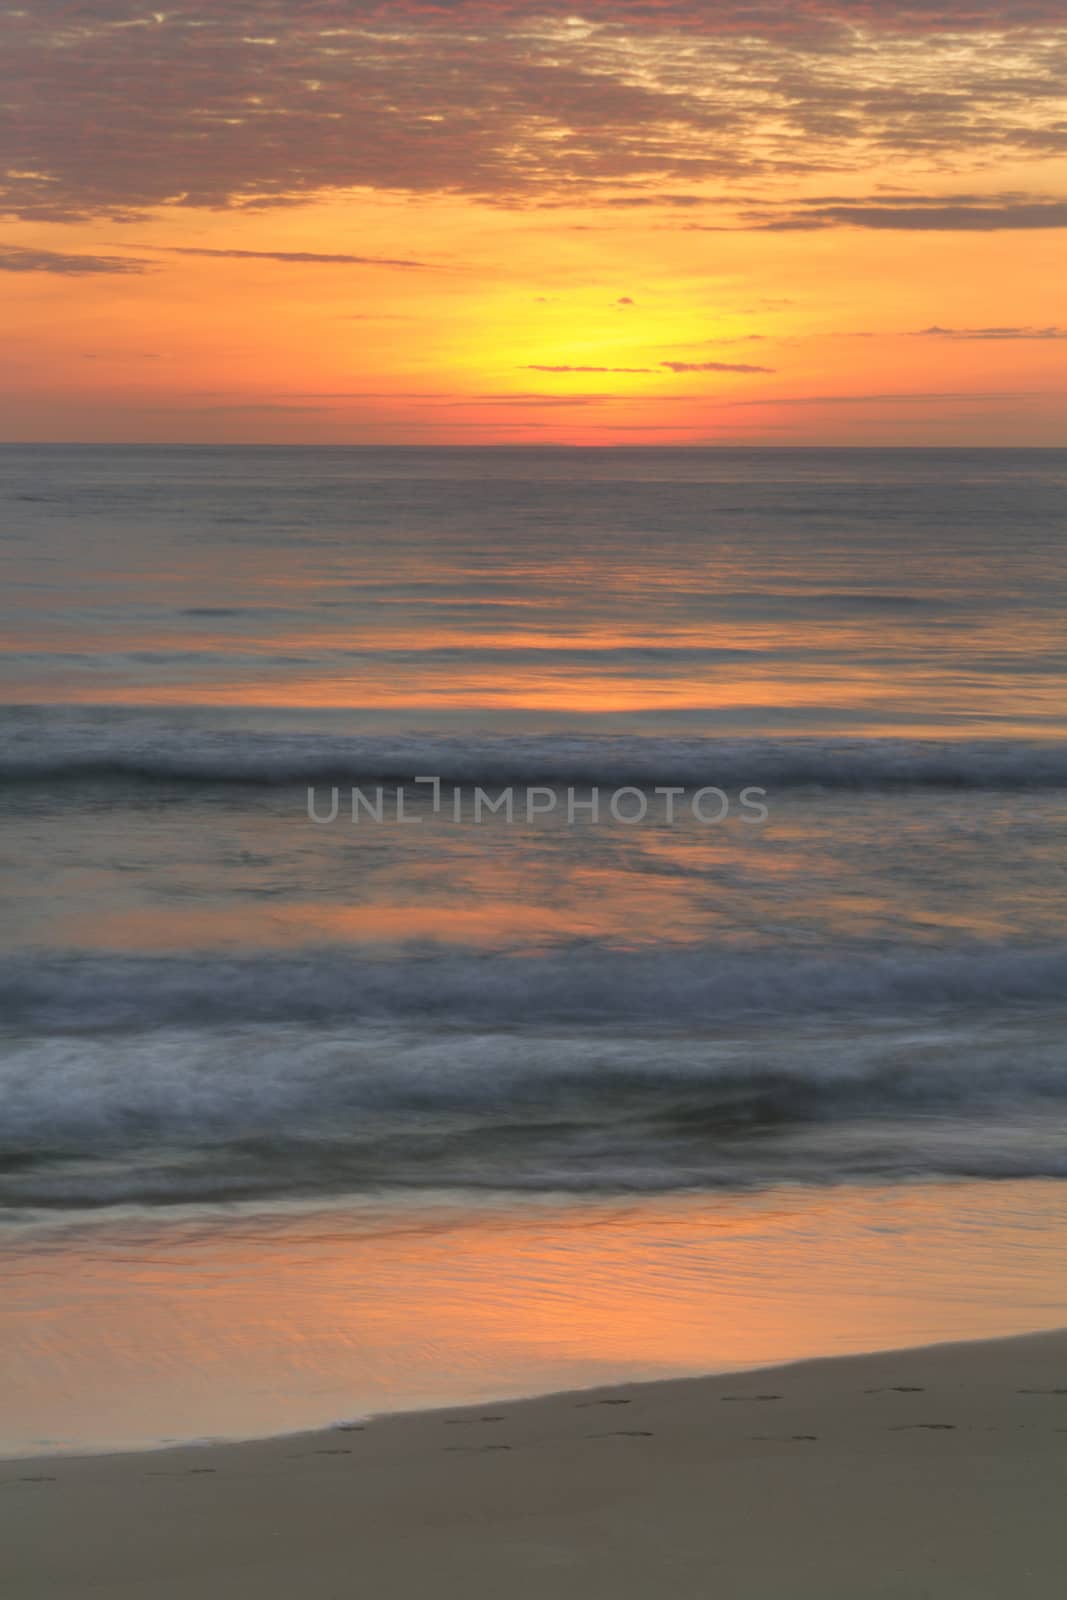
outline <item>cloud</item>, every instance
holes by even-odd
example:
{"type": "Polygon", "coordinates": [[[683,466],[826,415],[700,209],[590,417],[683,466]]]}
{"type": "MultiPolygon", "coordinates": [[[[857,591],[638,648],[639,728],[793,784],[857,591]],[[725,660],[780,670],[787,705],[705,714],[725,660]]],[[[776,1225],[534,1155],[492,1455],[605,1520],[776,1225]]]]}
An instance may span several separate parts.
{"type": "Polygon", "coordinates": [[[942,339],[962,341],[1046,341],[1067,339],[1067,329],[1054,325],[1043,327],[1021,326],[1016,327],[950,328],[933,325],[927,328],[913,331],[911,337],[933,337],[942,339]]]}
{"type": "Polygon", "coordinates": [[[125,258],[88,254],[82,254],[0,245],[0,271],[15,273],[46,273],[71,276],[98,274],[140,274],[149,269],[150,263],[141,259],[129,257],[125,258]]]}
{"type": "Polygon", "coordinates": [[[694,362],[672,360],[661,363],[664,367],[675,373],[722,372],[748,374],[771,373],[777,369],[764,366],[747,364],[714,362],[716,361],[694,362]]]}
{"type": "MultiPolygon", "coordinates": [[[[1064,154],[1063,46],[1067,31],[1061,0],[736,0],[584,0],[578,16],[561,0],[263,0],[173,0],[157,12],[126,0],[38,0],[0,10],[0,91],[7,133],[0,208],[20,217],[131,219],[158,206],[263,209],[337,190],[464,194],[506,205],[614,193],[613,205],[645,204],[641,195],[618,198],[619,185],[656,184],[667,207],[698,204],[696,185],[726,178],[788,178],[819,171],[859,174],[888,159],[977,171],[1000,157],[1020,161],[1064,154]]],[[[884,218],[849,218],[856,226],[891,226],[884,218]]],[[[834,225],[842,219],[812,215],[805,226],[834,225]]]]}
{"type": "MultiPolygon", "coordinates": [[[[757,365],[711,361],[691,362],[680,360],[663,360],[655,367],[641,367],[553,364],[529,364],[522,369],[552,374],[636,374],[663,376],[665,370],[676,374],[714,372],[745,374],[772,373],[777,369],[757,365]]],[[[753,335],[757,339],[763,336],[753,335]]]]}
{"type": "Polygon", "coordinates": [[[825,209],[806,219],[769,225],[773,229],[833,226],[842,225],[870,229],[925,231],[990,231],[1042,229],[1067,227],[1067,200],[1026,205],[992,206],[935,206],[925,207],[889,206],[881,207],[841,206],[825,209]]]}
{"type": "Polygon", "coordinates": [[[953,391],[896,391],[787,395],[765,395],[755,398],[736,398],[728,394],[708,392],[680,396],[677,391],[639,394],[596,390],[565,393],[546,391],[490,391],[464,394],[445,390],[393,391],[375,390],[301,391],[250,397],[205,390],[189,396],[181,409],[188,409],[188,399],[198,399],[200,410],[236,411],[273,410],[312,411],[334,407],[343,402],[405,402],[439,415],[441,411],[510,408],[530,410],[577,407],[608,408],[608,415],[637,402],[642,406],[685,407],[685,416],[675,424],[649,424],[655,427],[691,428],[694,401],[711,411],[788,408],[865,406],[879,404],[911,406],[952,402],[974,405],[1039,398],[1047,401],[1060,398],[1045,391],[1023,390],[953,391]]]}
{"type": "Polygon", "coordinates": [[[148,246],[139,247],[160,250],[170,254],[239,260],[260,259],[285,263],[304,264],[379,266],[394,268],[427,268],[430,264],[419,260],[340,253],[326,253],[297,251],[169,246],[148,246]]]}
{"type": "Polygon", "coordinates": [[[582,365],[562,365],[528,364],[523,370],[560,374],[573,373],[581,373],[652,374],[656,369],[645,367],[621,367],[582,365]]]}
{"type": "Polygon", "coordinates": [[[698,193],[680,193],[667,191],[653,194],[612,195],[603,197],[599,203],[605,207],[622,209],[661,208],[688,208],[706,206],[712,202],[712,197],[698,193]]]}
{"type": "Polygon", "coordinates": [[[791,336],[781,335],[770,336],[758,333],[727,336],[717,336],[694,342],[686,347],[692,349],[716,349],[757,342],[769,342],[772,338],[775,343],[785,342],[791,336]]]}
{"type": "Polygon", "coordinates": [[[315,413],[331,410],[327,403],[316,403],[264,401],[262,402],[224,402],[181,408],[197,414],[220,413],[315,413]]]}
{"type": "MultiPolygon", "coordinates": [[[[836,227],[905,231],[969,231],[978,232],[1067,228],[1067,200],[1057,197],[1030,198],[908,196],[906,200],[858,199],[847,202],[822,203],[809,200],[775,215],[764,210],[746,213],[729,230],[776,232],[806,231],[836,227]]],[[[710,226],[704,231],[728,231],[710,226]]]]}
{"type": "Polygon", "coordinates": [[[974,403],[1027,398],[1031,391],[951,391],[903,392],[881,391],[883,392],[848,394],[824,394],[793,396],[773,396],[756,399],[726,400],[722,402],[725,408],[838,405],[862,405],[876,403],[900,403],[905,404],[946,401],[974,403]]]}

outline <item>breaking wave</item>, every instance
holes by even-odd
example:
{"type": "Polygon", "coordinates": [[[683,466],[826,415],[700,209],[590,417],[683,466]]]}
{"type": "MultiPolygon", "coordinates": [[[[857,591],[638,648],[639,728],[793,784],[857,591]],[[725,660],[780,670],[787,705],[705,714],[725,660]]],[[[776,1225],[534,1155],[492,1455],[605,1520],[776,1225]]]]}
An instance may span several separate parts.
{"type": "Polygon", "coordinates": [[[890,738],[764,738],[742,739],[590,735],[460,736],[424,734],[345,736],[315,733],[233,731],[146,724],[41,724],[16,719],[0,731],[0,778],[54,784],[87,777],[265,785],[326,782],[409,782],[424,774],[455,784],[559,783],[572,784],[700,785],[874,789],[910,786],[1013,790],[1067,787],[1067,744],[1001,739],[955,741],[890,738]]]}
{"type": "Polygon", "coordinates": [[[1067,1063],[1060,1029],[1017,1013],[990,1023],[920,1016],[872,1031],[840,1018],[812,1025],[734,1027],[709,1036],[670,1034],[662,1029],[430,1029],[397,1023],[309,1029],[292,1023],[22,1039],[9,1050],[0,1071],[0,1208],[57,1208],[316,1196],[398,1188],[584,1192],[756,1186],[928,1175],[1067,1176],[1067,1063]]]}

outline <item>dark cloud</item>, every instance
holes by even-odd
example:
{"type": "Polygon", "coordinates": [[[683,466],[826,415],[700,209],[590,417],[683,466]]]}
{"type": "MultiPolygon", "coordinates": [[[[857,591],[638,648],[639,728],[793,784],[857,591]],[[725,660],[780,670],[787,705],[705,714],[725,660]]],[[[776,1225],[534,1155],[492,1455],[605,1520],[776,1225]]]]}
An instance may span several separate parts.
{"type": "MultiPolygon", "coordinates": [[[[751,0],[595,0],[584,0],[577,8],[572,0],[299,0],[302,21],[343,35],[347,28],[372,27],[389,21],[399,30],[411,24],[477,26],[551,19],[598,26],[620,24],[630,29],[673,27],[692,33],[817,36],[817,25],[844,25],[891,31],[965,31],[993,27],[1054,25],[1063,15],[1055,0],[777,0],[773,6],[754,5],[751,0]]],[[[130,26],[133,18],[150,33],[167,21],[184,21],[206,26],[214,11],[224,11],[265,43],[295,7],[287,0],[218,0],[210,10],[196,0],[172,0],[160,14],[128,4],[126,0],[36,0],[35,11],[75,28],[83,22],[130,26]]]]}
{"type": "Polygon", "coordinates": [[[1067,329],[1054,325],[1043,327],[1021,326],[1014,327],[950,328],[933,325],[927,328],[913,331],[912,337],[929,337],[960,341],[1043,341],[1067,339],[1067,329]]]}
{"type": "MultiPolygon", "coordinates": [[[[6,174],[0,182],[0,209],[22,217],[130,219],[159,205],[256,209],[352,188],[431,193],[458,192],[502,203],[594,196],[610,188],[616,205],[645,205],[645,196],[617,197],[619,185],[659,184],[667,207],[697,204],[694,184],[726,178],[786,178],[817,171],[862,172],[889,158],[977,169],[996,157],[1037,158],[1067,150],[1063,97],[1066,24],[1061,0],[721,0],[584,0],[578,17],[560,0],[172,0],[157,12],[125,0],[36,0],[0,13],[0,74],[6,174]]],[[[886,214],[808,215],[795,226],[910,226],[899,207],[895,224],[886,214]]],[[[983,226],[974,212],[945,226],[983,226]]]]}
{"type": "Polygon", "coordinates": [[[1067,228],[1067,201],[1056,200],[1029,204],[895,206],[842,205],[822,208],[790,218],[776,220],[762,225],[766,231],[789,231],[838,226],[901,231],[991,231],[1067,228]]]}
{"type": "Polygon", "coordinates": [[[15,273],[46,273],[71,276],[98,274],[140,274],[148,270],[150,262],[130,257],[124,258],[90,254],[82,254],[0,245],[0,271],[15,273]]]}
{"type": "Polygon", "coordinates": [[[686,223],[683,231],[710,232],[801,232],[840,227],[895,231],[973,231],[978,232],[1067,228],[1067,200],[1054,196],[1008,194],[908,195],[890,201],[880,194],[874,197],[855,196],[847,201],[818,197],[790,202],[776,209],[766,204],[742,211],[736,219],[720,224],[686,223]]]}
{"type": "Polygon", "coordinates": [[[707,195],[691,193],[675,193],[667,192],[652,194],[611,195],[602,198],[599,203],[608,208],[687,208],[707,206],[711,202],[707,195]]]}

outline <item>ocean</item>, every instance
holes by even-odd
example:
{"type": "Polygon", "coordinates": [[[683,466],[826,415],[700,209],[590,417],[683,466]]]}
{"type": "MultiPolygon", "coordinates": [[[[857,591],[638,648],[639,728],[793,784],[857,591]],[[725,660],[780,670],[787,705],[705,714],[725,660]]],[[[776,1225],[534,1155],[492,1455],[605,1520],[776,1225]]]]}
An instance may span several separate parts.
{"type": "MultiPolygon", "coordinates": [[[[168,1256],[190,1306],[225,1239],[258,1291],[225,1315],[262,1328],[270,1281],[294,1261],[385,1260],[390,1239],[540,1238],[537,1266],[495,1267],[498,1348],[536,1301],[539,1361],[472,1367],[472,1328],[379,1388],[338,1380],[335,1347],[302,1389],[289,1365],[231,1413],[170,1387],[170,1431],[256,1432],[323,1420],[347,1391],[361,1404],[420,1403],[588,1375],[706,1368],[792,1344],[630,1341],[600,1328],[575,1354],[558,1261],[601,1248],[622,1222],[646,1231],[639,1298],[668,1307],[684,1282],[690,1330],[712,1229],[753,1224],[786,1280],[797,1264],[768,1220],[783,1206],[819,1234],[819,1260],[845,1274],[882,1227],[904,1231],[922,1262],[941,1251],[940,1299],[895,1265],[901,1297],[964,1309],[920,1328],[963,1333],[1011,1294],[1024,1327],[1062,1323],[1063,1180],[1067,1178],[1067,643],[1067,452],[1046,450],[468,450],[46,446],[0,448],[4,705],[0,713],[0,846],[6,897],[0,937],[0,1251],[11,1268],[8,1334],[22,1346],[18,1446],[52,1443],[153,1442],[165,1434],[158,1382],[117,1420],[121,1339],[155,1294],[152,1264],[168,1256]],[[944,1289],[976,1228],[997,1250],[944,1289]],[[66,1372],[61,1424],[42,1402],[66,1372]],[[88,1406],[106,1363],[112,1397],[88,1406]]],[[[424,1255],[378,1290],[379,1342],[408,1338],[449,1274],[424,1255]]],[[[885,1335],[854,1320],[856,1348],[885,1335]]],[[[471,1280],[446,1295],[454,1319],[471,1280]]]]}

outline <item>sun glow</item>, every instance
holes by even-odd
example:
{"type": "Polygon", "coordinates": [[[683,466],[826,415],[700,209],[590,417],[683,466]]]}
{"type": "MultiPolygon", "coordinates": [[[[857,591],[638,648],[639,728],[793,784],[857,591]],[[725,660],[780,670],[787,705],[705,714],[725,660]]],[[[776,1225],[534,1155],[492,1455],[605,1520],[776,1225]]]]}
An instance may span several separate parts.
{"type": "Polygon", "coordinates": [[[1067,226],[1067,165],[1059,145],[1064,96],[1054,70],[1059,26],[914,32],[915,23],[814,35],[790,13],[762,38],[729,18],[667,19],[656,25],[605,16],[522,16],[520,6],[472,34],[443,19],[311,30],[295,18],[249,34],[222,6],[216,28],[231,50],[225,78],[200,71],[194,19],[162,12],[69,32],[28,31],[9,15],[28,80],[55,88],[23,109],[26,148],[0,183],[11,219],[0,242],[6,377],[0,389],[0,424],[9,438],[199,439],[344,443],[1059,443],[1063,427],[1062,227],[1067,226]],[[114,84],[121,153],[99,131],[64,138],[55,128],[91,77],[102,95],[114,84]],[[130,86],[129,57],[167,47],[172,91],[166,102],[130,86]]]}

